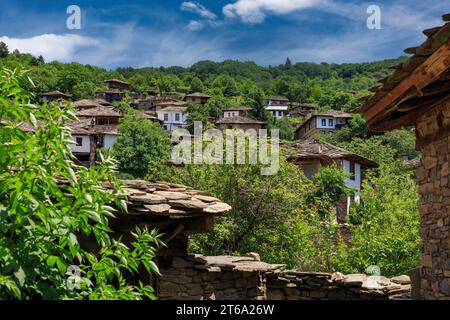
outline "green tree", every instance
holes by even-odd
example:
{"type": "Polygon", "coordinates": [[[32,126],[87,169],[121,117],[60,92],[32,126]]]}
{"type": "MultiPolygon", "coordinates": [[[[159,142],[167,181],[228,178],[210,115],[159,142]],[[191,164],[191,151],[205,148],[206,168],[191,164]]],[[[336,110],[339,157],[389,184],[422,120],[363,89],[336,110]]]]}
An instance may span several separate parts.
{"type": "Polygon", "coordinates": [[[196,104],[189,103],[187,108],[187,112],[188,114],[186,122],[187,122],[186,127],[186,128],[192,135],[194,132],[194,128],[195,122],[201,122],[204,130],[208,129],[208,120],[209,114],[208,110],[205,106],[201,106],[196,104]]]}
{"type": "Polygon", "coordinates": [[[9,52],[8,47],[4,42],[0,42],[0,58],[6,58],[8,56],[9,52]]]}
{"type": "Polygon", "coordinates": [[[164,129],[158,124],[149,122],[143,115],[138,112],[132,112],[124,117],[119,126],[118,129],[121,134],[112,149],[112,153],[118,161],[120,170],[133,176],[139,178],[144,178],[147,174],[151,173],[151,169],[158,166],[168,159],[170,145],[170,141],[164,129]]]}
{"type": "Polygon", "coordinates": [[[127,247],[120,240],[111,239],[108,219],[114,217],[115,207],[126,210],[126,205],[120,185],[114,174],[114,160],[105,157],[97,167],[88,169],[74,164],[69,145],[70,130],[64,123],[75,118],[70,108],[62,108],[56,103],[34,106],[31,102],[30,88],[34,85],[22,71],[2,69],[0,73],[0,275],[0,299],[139,299],[145,296],[155,298],[152,288],[141,284],[133,285],[124,274],[137,274],[142,264],[148,272],[159,272],[152,260],[155,256],[155,248],[162,244],[155,232],[135,230],[133,241],[127,247]],[[80,289],[71,289],[66,272],[74,264],[80,271],[80,289]],[[97,252],[87,251],[81,244],[81,240],[91,237],[99,248],[97,252]],[[21,127],[24,122],[36,128],[36,133],[23,132],[21,127]],[[102,187],[102,180],[111,186],[109,190],[102,187]]]}
{"type": "Polygon", "coordinates": [[[194,77],[191,82],[190,85],[192,91],[197,92],[204,92],[205,89],[203,83],[198,77],[194,77]]]}

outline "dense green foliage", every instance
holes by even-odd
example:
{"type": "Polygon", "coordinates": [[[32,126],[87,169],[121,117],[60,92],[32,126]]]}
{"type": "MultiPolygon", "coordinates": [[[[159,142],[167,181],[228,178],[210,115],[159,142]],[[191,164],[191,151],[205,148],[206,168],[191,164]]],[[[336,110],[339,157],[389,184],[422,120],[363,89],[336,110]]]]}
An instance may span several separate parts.
{"type": "Polygon", "coordinates": [[[148,121],[143,115],[138,112],[130,111],[123,119],[120,124],[118,129],[121,134],[112,149],[112,155],[118,160],[119,170],[123,173],[127,173],[136,178],[143,178],[152,171],[156,170],[169,156],[169,152],[170,140],[165,130],[159,124],[148,121]]]}
{"type": "Polygon", "coordinates": [[[161,245],[158,235],[154,232],[136,230],[133,234],[135,239],[128,247],[111,237],[107,219],[114,218],[114,205],[126,211],[126,205],[119,183],[114,177],[115,161],[106,157],[97,167],[88,169],[74,164],[69,146],[70,132],[64,122],[75,118],[70,108],[62,108],[57,104],[32,105],[29,90],[33,85],[31,80],[20,71],[0,70],[0,276],[0,299],[139,299],[145,297],[155,298],[152,288],[138,283],[133,284],[123,275],[139,273],[142,265],[149,272],[159,272],[152,260],[155,256],[155,248],[161,245]],[[98,246],[99,252],[89,252],[81,243],[90,237],[98,246]],[[23,122],[37,127],[36,133],[28,133],[21,130],[23,122]],[[74,265],[81,273],[76,277],[70,272],[74,265]],[[102,187],[102,182],[112,185],[109,190],[102,187]],[[72,287],[78,281],[79,287],[72,287]]]}

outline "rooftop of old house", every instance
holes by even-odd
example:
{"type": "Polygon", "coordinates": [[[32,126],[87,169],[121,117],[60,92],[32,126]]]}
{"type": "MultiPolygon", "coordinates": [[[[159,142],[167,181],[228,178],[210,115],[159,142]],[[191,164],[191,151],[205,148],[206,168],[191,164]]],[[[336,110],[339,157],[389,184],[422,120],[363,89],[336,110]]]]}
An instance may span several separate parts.
{"type": "Polygon", "coordinates": [[[251,110],[251,107],[247,106],[232,106],[230,107],[225,107],[223,110],[224,112],[229,111],[247,111],[251,110]]]}
{"type": "Polygon", "coordinates": [[[207,98],[211,98],[211,96],[207,94],[196,92],[188,94],[187,93],[186,97],[194,97],[207,98]]]}
{"type": "Polygon", "coordinates": [[[105,106],[98,104],[97,106],[90,108],[83,109],[76,112],[77,117],[121,117],[123,116],[123,112],[119,109],[111,106],[105,106]]]}
{"type": "Polygon", "coordinates": [[[187,111],[187,107],[186,106],[178,105],[170,105],[168,106],[163,108],[157,111],[160,112],[178,112],[185,113],[187,111]]]}
{"type": "Polygon", "coordinates": [[[450,77],[450,14],[443,15],[444,25],[422,31],[428,39],[420,46],[406,49],[405,53],[414,55],[406,61],[396,66],[393,74],[381,80],[379,85],[371,90],[375,94],[365,98],[365,102],[359,112],[364,114],[366,121],[371,129],[382,131],[413,124],[418,117],[432,108],[443,99],[449,99],[450,77]]]}
{"type": "Polygon", "coordinates": [[[278,101],[289,102],[289,99],[283,96],[269,96],[268,95],[267,100],[274,101],[278,101]]]}
{"type": "Polygon", "coordinates": [[[48,92],[42,93],[42,96],[55,97],[59,97],[69,99],[73,98],[70,95],[63,93],[59,91],[52,91],[48,92]]]}
{"type": "Polygon", "coordinates": [[[126,82],[115,78],[111,79],[108,79],[104,80],[104,83],[116,83],[124,85],[128,85],[129,87],[129,83],[126,82]]]}
{"type": "Polygon", "coordinates": [[[234,117],[229,117],[221,118],[217,119],[215,123],[218,124],[257,124],[261,125],[266,123],[265,122],[240,116],[236,116],[234,117]]]}
{"type": "Polygon", "coordinates": [[[174,217],[191,217],[222,214],[231,210],[231,206],[210,195],[208,192],[194,189],[190,187],[179,184],[160,182],[150,182],[142,180],[123,180],[125,195],[126,193],[129,205],[128,210],[128,215],[150,215],[174,217]]]}
{"type": "Polygon", "coordinates": [[[283,151],[288,161],[296,162],[300,162],[303,160],[316,159],[324,161],[326,163],[331,164],[336,160],[347,160],[354,161],[361,164],[363,168],[373,168],[379,166],[376,162],[354,153],[338,147],[326,142],[316,139],[309,139],[301,142],[283,144],[283,151]]]}
{"type": "Polygon", "coordinates": [[[118,130],[117,125],[111,124],[107,124],[101,125],[97,124],[93,124],[93,119],[87,118],[85,119],[81,119],[77,120],[69,121],[65,124],[70,128],[72,135],[84,135],[99,134],[120,135],[118,130]]]}
{"type": "Polygon", "coordinates": [[[83,109],[88,108],[99,107],[103,105],[104,103],[102,99],[100,102],[100,99],[83,99],[74,102],[74,106],[78,109],[83,109]]]}

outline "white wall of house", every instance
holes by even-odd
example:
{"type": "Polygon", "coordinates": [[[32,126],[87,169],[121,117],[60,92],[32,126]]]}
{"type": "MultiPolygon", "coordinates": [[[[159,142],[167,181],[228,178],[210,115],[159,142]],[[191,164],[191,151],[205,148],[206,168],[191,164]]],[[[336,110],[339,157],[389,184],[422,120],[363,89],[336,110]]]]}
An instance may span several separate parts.
{"type": "MultiPolygon", "coordinates": [[[[346,178],[345,181],[346,186],[357,190],[354,194],[354,202],[356,203],[360,203],[360,199],[361,181],[361,166],[359,163],[355,163],[355,167],[354,178],[346,178]]],[[[350,174],[350,161],[347,160],[343,160],[343,169],[344,173],[349,174],[350,174]]],[[[347,215],[349,212],[351,201],[351,196],[347,197],[347,215]]]]}
{"type": "Polygon", "coordinates": [[[114,146],[113,145],[117,140],[117,136],[115,135],[105,134],[104,137],[104,142],[103,140],[104,148],[106,149],[110,149],[114,146]]]}
{"type": "Polygon", "coordinates": [[[163,121],[163,125],[166,129],[167,130],[172,131],[179,127],[181,127],[187,124],[187,113],[184,113],[180,111],[167,111],[161,110],[156,112],[159,120],[163,121]]]}
{"type": "Polygon", "coordinates": [[[333,117],[329,117],[319,116],[317,117],[316,118],[316,127],[319,129],[334,129],[336,126],[336,119],[333,117]]]}
{"type": "Polygon", "coordinates": [[[74,136],[73,135],[72,140],[76,142],[77,138],[81,138],[81,145],[71,144],[70,147],[73,153],[89,153],[90,151],[90,140],[88,135],[84,136],[74,136]]]}
{"type": "Polygon", "coordinates": [[[225,111],[224,114],[224,118],[231,117],[235,117],[239,116],[239,111],[225,111]]]}

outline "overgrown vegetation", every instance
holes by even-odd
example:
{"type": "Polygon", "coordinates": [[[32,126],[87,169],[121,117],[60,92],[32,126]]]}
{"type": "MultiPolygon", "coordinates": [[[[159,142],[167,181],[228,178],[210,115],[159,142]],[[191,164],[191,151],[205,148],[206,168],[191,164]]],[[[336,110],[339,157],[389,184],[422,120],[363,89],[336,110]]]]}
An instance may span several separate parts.
{"type": "Polygon", "coordinates": [[[74,164],[69,146],[70,133],[64,122],[75,118],[70,108],[63,108],[56,103],[36,105],[31,104],[33,83],[21,70],[0,69],[0,299],[140,299],[144,297],[155,298],[153,289],[140,283],[133,283],[124,275],[137,274],[143,268],[149,272],[159,272],[153,261],[156,249],[162,244],[156,231],[138,230],[133,233],[134,239],[128,247],[118,239],[112,239],[107,219],[114,218],[114,205],[126,211],[126,205],[119,183],[114,174],[115,162],[110,158],[103,158],[98,166],[88,169],[74,164]],[[98,252],[89,251],[83,245],[89,237],[98,247],[98,252]],[[24,132],[20,127],[25,123],[37,128],[35,133],[24,132]],[[108,184],[107,190],[102,184],[108,184]]]}

